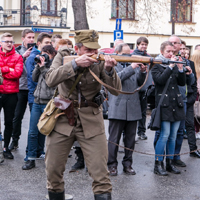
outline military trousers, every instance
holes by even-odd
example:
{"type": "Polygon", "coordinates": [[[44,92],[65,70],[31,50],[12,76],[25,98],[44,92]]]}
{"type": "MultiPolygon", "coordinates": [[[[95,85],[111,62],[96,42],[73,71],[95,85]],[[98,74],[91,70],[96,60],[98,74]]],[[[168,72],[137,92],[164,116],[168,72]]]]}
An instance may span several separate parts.
{"type": "Polygon", "coordinates": [[[77,140],[79,143],[83,152],[84,157],[87,168],[90,175],[93,179],[92,187],[94,194],[100,194],[110,192],[112,191],[112,186],[109,178],[109,174],[107,168],[108,151],[107,147],[107,143],[105,133],[103,134],[97,135],[91,138],[87,139],[85,137],[82,128],[77,128],[75,126],[70,136],[67,136],[54,131],[48,136],[46,138],[46,152],[45,159],[47,179],[47,190],[54,192],[64,192],[64,184],[63,175],[65,170],[65,166],[67,161],[70,150],[75,140],[77,140]]]}

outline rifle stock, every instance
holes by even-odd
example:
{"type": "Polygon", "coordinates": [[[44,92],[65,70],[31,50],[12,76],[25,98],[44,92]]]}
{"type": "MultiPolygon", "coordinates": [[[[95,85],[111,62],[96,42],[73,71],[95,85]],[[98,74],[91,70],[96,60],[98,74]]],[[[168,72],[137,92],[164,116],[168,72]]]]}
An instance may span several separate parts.
{"type": "MultiPolygon", "coordinates": [[[[96,59],[99,61],[104,61],[104,56],[107,55],[111,55],[109,56],[113,58],[118,62],[124,62],[133,63],[131,62],[139,63],[143,63],[160,64],[171,64],[169,63],[164,62],[161,60],[155,59],[152,57],[143,56],[131,55],[126,56],[124,55],[108,54],[103,54],[99,53],[101,54],[95,54],[90,57],[96,59]]],[[[72,60],[77,58],[80,56],[65,56],[63,59],[63,63],[66,64],[68,62],[72,61],[72,60]]],[[[169,61],[172,63],[176,63],[185,64],[185,62],[173,61],[169,61]]]]}

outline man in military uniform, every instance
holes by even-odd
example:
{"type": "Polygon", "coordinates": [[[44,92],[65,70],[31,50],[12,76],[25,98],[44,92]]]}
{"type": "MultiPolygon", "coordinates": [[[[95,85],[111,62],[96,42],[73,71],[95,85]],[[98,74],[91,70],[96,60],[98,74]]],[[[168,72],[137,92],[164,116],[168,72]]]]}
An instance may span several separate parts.
{"type": "MultiPolygon", "coordinates": [[[[63,60],[62,54],[58,53],[53,62],[46,76],[46,81],[49,87],[53,87],[58,85],[59,94],[66,98],[78,75],[83,72],[83,74],[76,88],[70,96],[70,99],[74,101],[74,107],[75,125],[73,126],[69,125],[67,117],[63,115],[59,117],[53,131],[51,133],[46,140],[46,158],[45,158],[47,178],[47,186],[50,200],[64,200],[64,184],[63,175],[69,152],[73,143],[77,140],[80,144],[89,173],[94,180],[92,186],[95,200],[110,200],[112,188],[107,168],[107,162],[108,154],[102,110],[102,106],[93,106],[95,97],[101,89],[101,84],[95,80],[88,70],[87,68],[89,68],[105,83],[117,89],[121,89],[121,82],[113,67],[118,63],[115,60],[109,56],[105,56],[105,62],[103,61],[97,64],[97,60],[90,57],[92,55],[97,53],[100,46],[98,43],[98,33],[93,30],[83,30],[75,32],[75,49],[79,57],[69,62],[62,64],[63,60]],[[77,99],[78,101],[81,94],[82,99],[80,109],[77,105],[77,99]]],[[[115,95],[119,94],[113,90],[108,90],[115,95]]]]}

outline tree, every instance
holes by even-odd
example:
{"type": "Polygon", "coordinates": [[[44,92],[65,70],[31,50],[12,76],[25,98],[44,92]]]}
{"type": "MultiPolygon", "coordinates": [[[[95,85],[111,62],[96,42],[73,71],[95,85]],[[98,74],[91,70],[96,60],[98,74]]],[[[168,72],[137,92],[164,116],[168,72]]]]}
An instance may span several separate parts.
{"type": "Polygon", "coordinates": [[[87,19],[86,10],[86,4],[85,0],[72,0],[72,5],[74,16],[74,29],[76,30],[89,29],[89,27],[87,19]]]}

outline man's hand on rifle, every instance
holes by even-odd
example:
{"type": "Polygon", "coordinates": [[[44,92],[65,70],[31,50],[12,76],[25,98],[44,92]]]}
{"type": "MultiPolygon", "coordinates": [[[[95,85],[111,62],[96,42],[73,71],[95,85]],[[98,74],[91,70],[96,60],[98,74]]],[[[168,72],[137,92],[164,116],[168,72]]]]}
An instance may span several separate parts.
{"type": "Polygon", "coordinates": [[[141,63],[140,66],[140,71],[143,73],[147,71],[147,65],[145,65],[141,63]]]}
{"type": "Polygon", "coordinates": [[[93,63],[98,62],[97,60],[90,57],[91,56],[95,54],[91,54],[87,53],[89,54],[84,54],[75,59],[75,61],[78,67],[85,67],[83,68],[91,66],[93,63]]]}
{"type": "Polygon", "coordinates": [[[109,55],[105,55],[104,58],[105,60],[104,67],[107,72],[110,72],[114,66],[115,67],[117,65],[117,61],[113,58],[112,59],[109,55]]]}
{"type": "Polygon", "coordinates": [[[146,72],[147,68],[147,66],[141,63],[132,63],[131,65],[133,69],[135,69],[139,67],[140,67],[140,71],[142,72],[146,72]]]}

